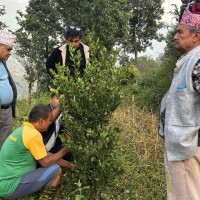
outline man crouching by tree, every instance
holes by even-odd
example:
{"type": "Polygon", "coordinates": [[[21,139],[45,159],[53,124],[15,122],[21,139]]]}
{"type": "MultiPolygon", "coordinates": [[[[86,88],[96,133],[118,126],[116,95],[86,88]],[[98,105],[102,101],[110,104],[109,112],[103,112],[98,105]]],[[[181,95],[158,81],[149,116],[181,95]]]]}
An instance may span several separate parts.
{"type": "Polygon", "coordinates": [[[3,197],[5,199],[14,199],[22,197],[28,195],[37,191],[45,187],[52,186],[57,186],[60,180],[62,172],[60,166],[69,167],[67,168],[72,169],[71,164],[67,161],[63,161],[62,158],[68,151],[67,147],[63,147],[58,153],[52,154],[46,151],[43,141],[42,136],[40,133],[46,131],[51,123],[57,118],[61,111],[59,107],[53,110],[49,106],[40,104],[35,106],[32,110],[29,115],[29,122],[24,122],[22,126],[15,130],[6,140],[1,149],[0,154],[0,197],[3,197]],[[37,161],[42,167],[36,169],[37,161]]]}

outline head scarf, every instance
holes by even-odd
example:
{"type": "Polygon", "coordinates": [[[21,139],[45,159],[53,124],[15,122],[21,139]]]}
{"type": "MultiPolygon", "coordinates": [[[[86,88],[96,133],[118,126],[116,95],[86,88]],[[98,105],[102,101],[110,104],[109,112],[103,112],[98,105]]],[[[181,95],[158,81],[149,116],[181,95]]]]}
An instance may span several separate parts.
{"type": "Polygon", "coordinates": [[[196,14],[192,14],[189,10],[188,7],[186,7],[181,19],[180,24],[181,25],[186,25],[195,27],[200,29],[200,15],[196,14]]]}
{"type": "Polygon", "coordinates": [[[0,44],[2,44],[12,47],[13,46],[16,39],[16,36],[4,30],[0,30],[0,44]]]}

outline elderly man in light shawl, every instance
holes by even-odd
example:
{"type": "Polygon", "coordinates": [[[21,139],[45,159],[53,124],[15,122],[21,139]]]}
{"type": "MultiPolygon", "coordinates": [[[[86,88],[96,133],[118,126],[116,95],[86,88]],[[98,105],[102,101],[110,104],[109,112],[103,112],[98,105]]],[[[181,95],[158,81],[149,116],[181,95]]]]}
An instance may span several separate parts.
{"type": "Polygon", "coordinates": [[[11,34],[4,30],[0,30],[0,150],[2,146],[7,137],[12,133],[13,125],[13,117],[15,117],[15,111],[17,95],[17,92],[15,84],[8,69],[6,65],[6,62],[11,54],[12,47],[16,38],[16,36],[11,34]]]}
{"type": "Polygon", "coordinates": [[[172,82],[170,88],[162,100],[160,110],[160,123],[159,134],[165,139],[165,163],[167,187],[167,199],[169,200],[173,199],[180,200],[200,200],[200,144],[199,146],[200,139],[199,135],[200,123],[200,15],[193,14],[186,8],[183,15],[174,37],[176,49],[180,51],[183,55],[177,61],[172,82]]]}

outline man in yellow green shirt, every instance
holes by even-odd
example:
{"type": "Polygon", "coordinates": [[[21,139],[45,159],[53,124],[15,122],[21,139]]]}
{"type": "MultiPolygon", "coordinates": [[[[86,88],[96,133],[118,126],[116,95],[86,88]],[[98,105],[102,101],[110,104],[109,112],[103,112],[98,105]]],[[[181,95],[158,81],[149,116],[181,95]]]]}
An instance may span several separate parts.
{"type": "Polygon", "coordinates": [[[45,105],[39,104],[32,109],[29,116],[29,122],[24,122],[22,126],[15,130],[6,140],[1,149],[0,154],[0,197],[3,197],[5,199],[13,199],[22,197],[28,195],[37,191],[44,187],[53,186],[57,186],[61,177],[61,167],[66,167],[72,169],[71,163],[61,159],[68,151],[67,147],[65,147],[57,153],[53,154],[46,151],[43,141],[42,136],[40,133],[46,131],[51,123],[57,118],[60,113],[59,107],[52,111],[51,108],[45,105]],[[37,162],[43,167],[36,169],[37,162]]]}

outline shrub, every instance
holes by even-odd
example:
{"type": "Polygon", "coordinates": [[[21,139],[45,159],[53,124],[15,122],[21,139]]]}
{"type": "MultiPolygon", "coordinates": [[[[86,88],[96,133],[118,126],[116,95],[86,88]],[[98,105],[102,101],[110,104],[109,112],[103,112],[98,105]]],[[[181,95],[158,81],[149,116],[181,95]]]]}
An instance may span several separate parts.
{"type": "Polygon", "coordinates": [[[120,77],[118,78],[120,78],[120,82],[122,85],[126,85],[131,82],[132,84],[136,79],[137,78],[138,78],[140,74],[138,70],[135,66],[136,65],[131,65],[127,67],[125,66],[121,66],[123,67],[118,68],[120,77]]]}
{"type": "Polygon", "coordinates": [[[162,58],[162,63],[160,67],[158,67],[154,70],[150,71],[149,75],[144,75],[140,78],[137,80],[138,86],[137,84],[137,88],[133,88],[133,92],[135,92],[136,96],[135,101],[136,99],[136,104],[141,107],[147,107],[150,112],[151,110],[157,113],[161,99],[164,94],[169,88],[170,87],[173,76],[174,69],[176,65],[177,59],[181,56],[180,52],[176,51],[174,46],[175,44],[173,38],[176,32],[176,27],[175,27],[168,33],[166,42],[167,44],[166,49],[165,47],[165,52],[162,58]]]}
{"type": "Polygon", "coordinates": [[[110,127],[108,124],[113,113],[121,102],[121,93],[120,76],[119,71],[115,66],[116,58],[118,50],[114,51],[108,55],[106,48],[101,48],[98,41],[95,43],[91,41],[90,48],[90,58],[85,70],[85,73],[82,78],[78,70],[77,70],[80,64],[80,51],[75,56],[74,49],[70,46],[71,57],[75,65],[75,77],[70,77],[70,72],[68,67],[64,66],[57,66],[58,74],[52,73],[55,78],[53,82],[55,86],[55,88],[50,89],[58,94],[59,89],[65,96],[65,100],[61,98],[61,107],[63,115],[63,123],[65,128],[65,132],[71,135],[71,139],[67,140],[66,143],[73,155],[73,160],[75,167],[71,176],[70,174],[72,183],[78,186],[80,194],[76,196],[77,198],[88,197],[96,199],[101,193],[105,185],[115,177],[119,173],[120,169],[119,161],[117,161],[114,149],[119,138],[119,129],[116,127],[110,127]]]}

